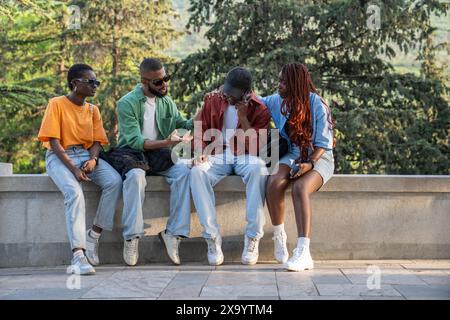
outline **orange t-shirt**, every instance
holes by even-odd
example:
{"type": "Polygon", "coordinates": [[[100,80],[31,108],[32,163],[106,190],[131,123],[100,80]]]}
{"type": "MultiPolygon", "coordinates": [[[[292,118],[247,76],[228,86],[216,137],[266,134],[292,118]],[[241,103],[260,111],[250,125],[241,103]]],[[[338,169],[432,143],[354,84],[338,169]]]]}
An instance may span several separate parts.
{"type": "Polygon", "coordinates": [[[82,145],[86,149],[90,148],[96,140],[103,145],[108,144],[108,140],[102,122],[101,115],[97,106],[86,103],[82,106],[77,105],[73,103],[65,96],[61,96],[50,99],[43,118],[38,136],[38,139],[43,142],[44,147],[51,149],[49,141],[51,137],[59,139],[61,144],[64,149],[71,145],[82,145]]]}

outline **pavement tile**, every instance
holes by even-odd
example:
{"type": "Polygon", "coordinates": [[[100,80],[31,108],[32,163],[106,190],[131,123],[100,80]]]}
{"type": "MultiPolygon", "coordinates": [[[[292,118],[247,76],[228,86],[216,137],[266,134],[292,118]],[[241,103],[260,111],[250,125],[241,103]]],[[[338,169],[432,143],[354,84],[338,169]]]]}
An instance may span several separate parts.
{"type": "Polygon", "coordinates": [[[238,297],[247,296],[278,296],[277,286],[274,284],[272,285],[225,285],[209,286],[205,286],[201,292],[200,296],[203,297],[214,296],[218,297],[229,296],[234,296],[238,297]]]}
{"type": "Polygon", "coordinates": [[[354,284],[316,284],[317,288],[321,296],[402,296],[390,285],[383,285],[378,289],[369,289],[366,285],[354,284]]]}
{"type": "MultiPolygon", "coordinates": [[[[252,266],[246,266],[239,263],[229,263],[215,267],[200,263],[190,263],[179,266],[164,263],[139,265],[135,267],[129,267],[122,265],[103,265],[96,268],[97,273],[93,276],[79,276],[66,274],[67,266],[45,267],[7,268],[0,269],[0,300],[15,299],[90,299],[187,300],[351,300],[443,299],[450,300],[450,260],[323,260],[315,262],[315,269],[302,272],[287,272],[280,263],[265,262],[252,266]],[[380,288],[371,290],[367,285],[367,280],[373,280],[376,270],[380,271],[380,288]],[[73,287],[80,289],[69,289],[73,287]]],[[[372,281],[368,284],[377,284],[372,281]]]]}
{"type": "Polygon", "coordinates": [[[11,294],[0,297],[1,300],[68,300],[77,299],[81,297],[89,289],[74,290],[55,288],[42,288],[38,289],[26,289],[16,290],[11,294]]]}
{"type": "Polygon", "coordinates": [[[90,298],[109,298],[113,297],[122,298],[158,298],[164,289],[170,282],[178,271],[166,271],[144,270],[126,270],[114,274],[114,275],[107,279],[81,297],[85,299],[90,298]]]}
{"type": "Polygon", "coordinates": [[[412,272],[408,270],[402,269],[386,269],[381,267],[378,269],[342,269],[342,271],[353,284],[365,284],[369,281],[374,281],[375,277],[379,271],[380,281],[381,285],[388,284],[400,284],[423,285],[427,284],[419,277],[412,272]]]}
{"type": "Polygon", "coordinates": [[[407,285],[394,285],[394,288],[398,291],[405,297],[408,299],[418,300],[427,299],[441,299],[450,300],[450,286],[446,285],[429,285],[425,286],[407,285]]]}
{"type": "Polygon", "coordinates": [[[413,273],[425,282],[430,285],[446,285],[450,286],[450,272],[448,272],[440,270],[431,270],[421,269],[417,270],[417,269],[412,271],[413,273]]]}
{"type": "Polygon", "coordinates": [[[275,272],[265,272],[261,273],[251,272],[220,271],[216,271],[211,273],[205,286],[218,286],[241,285],[276,285],[275,272]]]}

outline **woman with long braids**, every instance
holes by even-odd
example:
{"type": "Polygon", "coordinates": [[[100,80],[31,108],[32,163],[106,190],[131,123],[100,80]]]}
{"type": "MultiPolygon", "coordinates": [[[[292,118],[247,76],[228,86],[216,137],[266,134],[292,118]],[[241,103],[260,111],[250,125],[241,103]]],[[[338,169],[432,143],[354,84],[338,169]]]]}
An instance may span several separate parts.
{"type": "Polygon", "coordinates": [[[300,63],[290,63],[282,67],[279,78],[278,93],[262,99],[270,111],[275,124],[280,131],[280,135],[288,141],[289,152],[280,159],[278,171],[270,176],[268,182],[266,190],[266,199],[274,231],[274,253],[278,262],[285,263],[286,268],[291,271],[297,271],[313,269],[314,265],[309,248],[311,229],[311,205],[310,196],[317,191],[332,177],[334,169],[333,146],[333,122],[330,109],[318,93],[312,81],[307,67],[300,63]],[[285,192],[290,183],[292,183],[292,198],[294,207],[298,236],[297,245],[290,260],[286,244],[287,237],[284,229],[285,207],[285,192]]]}

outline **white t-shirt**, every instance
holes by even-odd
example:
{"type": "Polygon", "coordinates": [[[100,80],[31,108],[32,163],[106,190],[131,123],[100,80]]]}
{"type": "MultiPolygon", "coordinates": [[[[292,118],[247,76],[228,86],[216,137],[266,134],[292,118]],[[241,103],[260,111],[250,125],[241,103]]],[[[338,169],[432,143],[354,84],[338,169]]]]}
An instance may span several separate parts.
{"type": "Polygon", "coordinates": [[[225,111],[224,116],[223,128],[222,129],[223,142],[227,149],[230,147],[229,141],[234,134],[235,134],[238,122],[237,110],[236,109],[234,105],[229,105],[225,111]]]}
{"type": "Polygon", "coordinates": [[[158,132],[156,124],[156,117],[155,113],[156,105],[156,99],[155,97],[151,98],[150,97],[146,97],[147,99],[144,106],[145,107],[143,127],[142,131],[142,135],[146,138],[152,140],[157,140],[158,134],[158,132]]]}

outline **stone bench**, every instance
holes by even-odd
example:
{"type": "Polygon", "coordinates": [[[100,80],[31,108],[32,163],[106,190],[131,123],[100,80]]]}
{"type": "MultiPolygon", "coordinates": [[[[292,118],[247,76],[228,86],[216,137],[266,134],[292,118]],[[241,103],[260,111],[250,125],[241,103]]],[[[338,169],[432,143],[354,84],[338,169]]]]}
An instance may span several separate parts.
{"type": "MultiPolygon", "coordinates": [[[[335,175],[326,186],[313,196],[312,242],[311,251],[314,259],[450,259],[450,176],[335,175]]],[[[66,233],[63,199],[62,195],[47,175],[0,175],[0,267],[51,266],[69,263],[71,256],[66,233]]],[[[222,231],[225,261],[239,262],[243,244],[243,235],[245,224],[245,186],[238,176],[229,176],[215,187],[218,219],[222,231]]],[[[146,199],[144,206],[145,236],[140,243],[140,263],[167,262],[163,248],[157,237],[157,233],[165,228],[169,212],[169,188],[163,177],[147,177],[146,199]]],[[[101,240],[99,255],[102,263],[123,263],[120,221],[122,206],[121,201],[116,212],[114,232],[105,232],[101,240]]],[[[201,237],[201,227],[192,206],[191,238],[181,242],[180,251],[182,262],[206,261],[206,244],[201,237]]],[[[99,188],[92,183],[85,183],[83,187],[86,199],[88,226],[92,223],[100,193],[99,188]]],[[[260,261],[274,260],[270,219],[266,208],[265,235],[260,245],[260,261]]],[[[292,204],[289,191],[286,201],[286,226],[289,250],[293,249],[297,236],[292,204]]]]}

